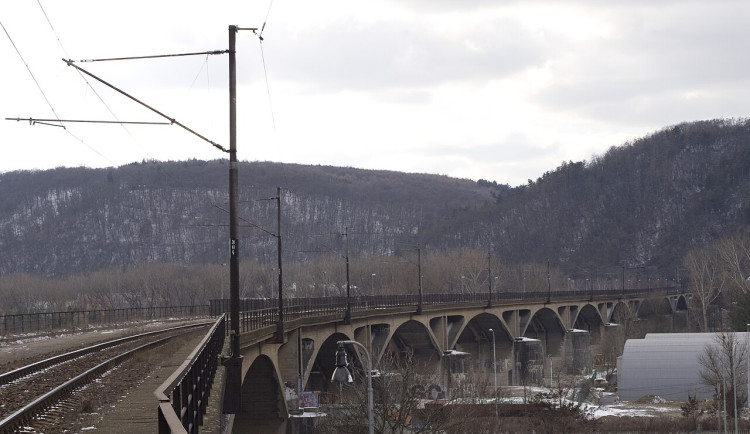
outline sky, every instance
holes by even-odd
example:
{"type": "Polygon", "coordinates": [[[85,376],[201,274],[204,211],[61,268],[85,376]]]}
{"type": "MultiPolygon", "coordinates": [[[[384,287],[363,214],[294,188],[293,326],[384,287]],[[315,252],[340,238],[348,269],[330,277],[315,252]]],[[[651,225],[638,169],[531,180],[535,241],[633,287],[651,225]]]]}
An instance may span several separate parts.
{"type": "Polygon", "coordinates": [[[743,0],[501,0],[328,0],[192,1],[13,0],[0,2],[0,116],[0,172],[68,167],[110,167],[146,160],[226,159],[228,155],[177,125],[64,123],[66,128],[3,118],[168,122],[162,117],[66,64],[65,58],[217,144],[229,148],[228,58],[227,54],[82,63],[81,60],[227,50],[229,25],[263,30],[237,32],[237,147],[239,160],[339,166],[437,174],[520,186],[567,161],[589,160],[607,150],[681,122],[720,118],[745,118],[750,97],[750,61],[746,45],[750,37],[750,2],[743,0]]]}

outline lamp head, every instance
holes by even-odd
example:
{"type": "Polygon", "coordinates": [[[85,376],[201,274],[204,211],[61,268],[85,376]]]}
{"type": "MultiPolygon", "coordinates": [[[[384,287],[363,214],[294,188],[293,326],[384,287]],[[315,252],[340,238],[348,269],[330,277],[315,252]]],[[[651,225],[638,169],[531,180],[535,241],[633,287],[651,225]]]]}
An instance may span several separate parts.
{"type": "Polygon", "coordinates": [[[353,379],[348,369],[348,364],[347,355],[343,345],[339,345],[336,352],[336,367],[331,378],[331,382],[335,381],[349,383],[353,382],[353,379]]]}

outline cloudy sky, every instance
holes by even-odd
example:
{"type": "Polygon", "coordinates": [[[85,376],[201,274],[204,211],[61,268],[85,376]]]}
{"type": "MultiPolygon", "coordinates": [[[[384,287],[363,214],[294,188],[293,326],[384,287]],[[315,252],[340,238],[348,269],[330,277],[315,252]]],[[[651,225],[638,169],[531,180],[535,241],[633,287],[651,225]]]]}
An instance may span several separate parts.
{"type": "MultiPolygon", "coordinates": [[[[516,0],[342,0],[182,1],[17,0],[0,2],[0,53],[3,58],[0,85],[0,116],[5,117],[135,121],[164,121],[153,113],[63,63],[62,58],[77,60],[224,50],[228,45],[228,26],[264,27],[262,44],[251,31],[238,32],[238,150],[240,159],[395,170],[521,184],[568,160],[586,160],[610,148],[680,122],[725,117],[747,117],[750,88],[750,58],[748,54],[750,3],[744,0],[560,0],[554,1],[516,0]]],[[[0,171],[68,166],[108,167],[146,159],[169,160],[225,158],[225,154],[175,125],[159,126],[69,123],[60,127],[3,120],[0,124],[0,171]]],[[[227,55],[200,56],[76,64],[221,145],[228,147],[227,55]]]]}

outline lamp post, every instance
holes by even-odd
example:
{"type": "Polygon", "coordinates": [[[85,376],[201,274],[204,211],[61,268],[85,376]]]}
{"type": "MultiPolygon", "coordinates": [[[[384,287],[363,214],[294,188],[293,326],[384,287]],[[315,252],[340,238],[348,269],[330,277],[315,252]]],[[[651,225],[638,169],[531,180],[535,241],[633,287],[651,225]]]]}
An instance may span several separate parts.
{"type": "Polygon", "coordinates": [[[371,295],[375,295],[374,292],[374,278],[376,275],[376,273],[372,273],[371,276],[371,295]]]}
{"type": "Polygon", "coordinates": [[[548,305],[551,301],[551,291],[550,272],[550,262],[548,259],[547,264],[547,281],[548,285],[547,298],[546,302],[548,305]]]}
{"type": "Polygon", "coordinates": [[[227,310],[225,307],[226,292],[225,287],[225,277],[224,268],[226,265],[226,263],[222,263],[221,266],[222,267],[221,274],[221,313],[225,313],[227,310]]]}
{"type": "Polygon", "coordinates": [[[346,301],[345,324],[351,324],[351,307],[350,284],[349,256],[349,248],[348,227],[346,227],[344,234],[346,241],[346,257],[345,255],[346,263],[346,301]]]}
{"type": "Polygon", "coordinates": [[[422,285],[421,261],[421,248],[417,248],[418,258],[418,299],[417,314],[420,315],[422,314],[422,285]]]}
{"type": "Polygon", "coordinates": [[[493,395],[495,407],[495,417],[498,418],[497,391],[497,373],[496,352],[495,335],[494,331],[491,327],[489,330],[492,335],[492,343],[493,365],[494,391],[493,395]]]}
{"type": "Polygon", "coordinates": [[[553,373],[552,358],[552,354],[551,354],[548,355],[550,368],[550,389],[552,389],[553,385],[553,373]]]}
{"type": "Polygon", "coordinates": [[[344,349],[344,344],[350,344],[359,348],[364,352],[367,363],[368,413],[368,434],[374,434],[373,401],[372,376],[372,364],[369,352],[365,346],[356,341],[350,340],[342,340],[337,342],[338,346],[336,354],[336,366],[331,381],[352,382],[351,376],[347,368],[346,353],[344,349]]]}

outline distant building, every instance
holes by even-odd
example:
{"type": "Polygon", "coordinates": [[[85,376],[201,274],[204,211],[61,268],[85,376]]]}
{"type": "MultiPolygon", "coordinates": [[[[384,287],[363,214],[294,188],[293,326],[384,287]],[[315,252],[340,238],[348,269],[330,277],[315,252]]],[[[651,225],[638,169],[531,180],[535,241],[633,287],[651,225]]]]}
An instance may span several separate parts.
{"type": "MultiPolygon", "coordinates": [[[[630,339],[626,342],[622,356],[618,359],[618,394],[621,400],[632,401],[645,396],[655,395],[670,401],[687,401],[689,395],[702,399],[711,399],[714,393],[713,388],[702,383],[700,373],[703,368],[699,361],[699,357],[708,345],[716,345],[716,333],[654,333],[646,335],[644,339],[630,339]]],[[[747,386],[747,374],[738,372],[735,378],[743,384],[737,384],[737,390],[745,390],[747,386]]],[[[750,337],[750,333],[739,332],[735,334],[738,343],[746,343],[750,337]]]]}

